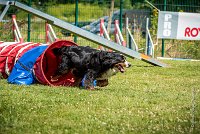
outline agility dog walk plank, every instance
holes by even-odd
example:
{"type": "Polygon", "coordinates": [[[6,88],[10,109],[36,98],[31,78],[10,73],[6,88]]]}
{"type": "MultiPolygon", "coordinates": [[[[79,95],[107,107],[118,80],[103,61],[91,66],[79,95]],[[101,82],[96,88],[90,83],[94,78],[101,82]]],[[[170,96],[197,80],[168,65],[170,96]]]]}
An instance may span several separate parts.
{"type": "Polygon", "coordinates": [[[0,2],[0,4],[9,5],[7,4],[12,5],[18,8],[35,15],[48,21],[48,23],[52,24],[63,29],[65,29],[74,34],[86,39],[103,46],[114,50],[122,53],[127,56],[132,58],[136,58],[151,64],[157,66],[163,67],[167,67],[167,65],[159,61],[148,56],[137,52],[128,48],[121,46],[118,44],[108,40],[104,38],[87,31],[75,26],[71,24],[54,17],[40,11],[23,4],[19,2],[15,1],[6,1],[4,0],[0,2]]]}

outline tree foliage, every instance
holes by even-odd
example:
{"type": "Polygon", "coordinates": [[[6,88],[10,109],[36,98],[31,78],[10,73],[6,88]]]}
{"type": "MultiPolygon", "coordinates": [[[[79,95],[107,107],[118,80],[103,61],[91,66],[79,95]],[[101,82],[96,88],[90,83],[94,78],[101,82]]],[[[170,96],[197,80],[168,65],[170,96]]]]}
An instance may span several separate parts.
{"type": "MultiPolygon", "coordinates": [[[[196,12],[200,12],[200,0],[191,0],[193,1],[187,0],[148,0],[151,3],[161,10],[164,10],[164,5],[165,1],[166,1],[167,10],[170,11],[178,11],[183,10],[181,11],[196,12]],[[193,8],[194,7],[196,8],[193,8]]],[[[119,7],[121,1],[123,2],[123,7],[126,8],[135,8],[139,9],[148,7],[152,7],[145,2],[146,0],[119,0],[115,0],[115,7],[119,7]]],[[[28,4],[29,1],[31,1],[33,6],[34,5],[39,6],[39,5],[43,6],[50,5],[56,5],[57,3],[62,4],[71,3],[75,3],[76,0],[19,0],[17,1],[22,2],[28,4]]],[[[79,3],[86,3],[97,4],[102,5],[102,4],[106,5],[110,5],[110,4],[112,0],[79,0],[79,3]]]]}

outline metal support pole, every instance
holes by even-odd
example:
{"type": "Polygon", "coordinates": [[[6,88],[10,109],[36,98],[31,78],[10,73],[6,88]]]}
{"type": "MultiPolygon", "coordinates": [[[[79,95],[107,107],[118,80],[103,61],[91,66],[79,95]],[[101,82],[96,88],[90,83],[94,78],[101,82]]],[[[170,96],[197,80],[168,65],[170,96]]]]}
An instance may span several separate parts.
{"type": "Polygon", "coordinates": [[[149,24],[149,18],[147,18],[146,23],[146,46],[145,53],[146,55],[150,55],[150,50],[149,41],[149,37],[147,36],[149,36],[147,32],[147,31],[149,24]]]}
{"type": "MultiPolygon", "coordinates": [[[[162,39],[162,57],[164,57],[164,53],[165,49],[164,39],[162,39]]],[[[164,11],[166,11],[166,0],[164,0],[164,11]]]]}
{"type": "Polygon", "coordinates": [[[123,0],[120,0],[120,14],[119,18],[120,24],[119,25],[121,33],[122,31],[122,21],[123,7],[123,0]]]}
{"type": "MultiPolygon", "coordinates": [[[[76,0],[75,7],[75,26],[78,26],[78,0],[76,0]]],[[[75,34],[74,38],[74,42],[77,42],[77,36],[75,34]]]]}
{"type": "Polygon", "coordinates": [[[6,6],[3,11],[0,15],[0,23],[3,19],[3,18],[7,12],[10,6],[9,4],[7,5],[6,6]]]}
{"type": "MultiPolygon", "coordinates": [[[[27,37],[28,35],[27,40],[29,43],[30,41],[31,36],[30,38],[31,30],[31,14],[28,13],[28,32],[27,35],[28,33],[27,37]]],[[[28,2],[28,6],[32,7],[31,6],[32,1],[30,0],[28,2]]]]}

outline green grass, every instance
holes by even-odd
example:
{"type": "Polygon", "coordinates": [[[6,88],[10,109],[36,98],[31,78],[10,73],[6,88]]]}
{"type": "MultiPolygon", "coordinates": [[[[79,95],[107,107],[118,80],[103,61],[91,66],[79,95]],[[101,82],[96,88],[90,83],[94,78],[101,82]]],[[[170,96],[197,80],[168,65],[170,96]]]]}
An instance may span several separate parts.
{"type": "Polygon", "coordinates": [[[5,134],[25,134],[40,133],[44,134],[49,133],[53,133],[57,134],[64,133],[92,133],[96,134],[113,133],[134,133],[138,134],[143,133],[200,133],[200,62],[164,61],[172,67],[168,68],[154,67],[140,61],[135,60],[131,60],[133,66],[123,74],[118,74],[110,79],[110,83],[108,86],[95,91],[89,91],[77,88],[67,87],[51,87],[38,84],[27,86],[12,85],[3,80],[0,81],[0,133],[5,134]]]}

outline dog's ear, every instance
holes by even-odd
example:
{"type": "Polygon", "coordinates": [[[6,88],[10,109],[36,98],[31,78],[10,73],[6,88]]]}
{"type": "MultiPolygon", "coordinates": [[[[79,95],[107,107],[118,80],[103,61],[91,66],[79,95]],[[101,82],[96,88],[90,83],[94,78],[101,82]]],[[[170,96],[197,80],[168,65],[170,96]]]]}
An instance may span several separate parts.
{"type": "Polygon", "coordinates": [[[68,50],[66,46],[64,46],[60,48],[53,48],[52,50],[55,55],[62,55],[63,53],[67,53],[68,51],[66,50],[68,50]]]}
{"type": "Polygon", "coordinates": [[[99,56],[99,58],[101,61],[105,59],[107,52],[105,51],[100,51],[99,56]]]}

